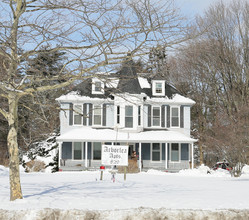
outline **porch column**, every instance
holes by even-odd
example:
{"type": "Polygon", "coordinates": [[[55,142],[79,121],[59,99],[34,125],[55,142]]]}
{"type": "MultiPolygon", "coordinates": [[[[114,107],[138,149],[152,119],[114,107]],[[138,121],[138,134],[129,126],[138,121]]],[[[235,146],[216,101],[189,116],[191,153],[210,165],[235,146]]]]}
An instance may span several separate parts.
{"type": "Polygon", "coordinates": [[[62,142],[58,142],[59,147],[58,145],[59,149],[59,157],[58,159],[59,169],[61,165],[62,151],[62,142]]]}
{"type": "Polygon", "coordinates": [[[139,142],[139,165],[140,173],[142,170],[142,153],[141,142],[139,142]]]}
{"type": "Polygon", "coordinates": [[[191,158],[191,167],[192,165],[191,169],[195,168],[194,167],[194,151],[193,142],[191,145],[191,155],[192,153],[191,158]]]}
{"type": "Polygon", "coordinates": [[[168,143],[165,143],[165,169],[168,169],[168,143]]]}
{"type": "Polygon", "coordinates": [[[85,167],[89,167],[87,165],[87,161],[88,147],[88,142],[85,142],[85,167]]]}

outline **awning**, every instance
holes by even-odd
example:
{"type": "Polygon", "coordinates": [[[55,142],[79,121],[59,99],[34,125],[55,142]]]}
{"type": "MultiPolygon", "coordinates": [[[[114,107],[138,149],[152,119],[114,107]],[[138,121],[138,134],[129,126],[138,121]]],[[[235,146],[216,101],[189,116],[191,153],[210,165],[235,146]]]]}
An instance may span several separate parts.
{"type": "Polygon", "coordinates": [[[117,131],[110,129],[97,129],[86,127],[84,128],[76,128],[69,131],[57,137],[57,141],[62,142],[70,142],[74,141],[85,142],[85,141],[90,142],[139,142],[146,143],[155,142],[160,143],[158,142],[167,143],[192,143],[198,140],[191,138],[184,134],[179,132],[166,130],[150,131],[145,131],[137,133],[133,132],[121,131],[117,131]]]}

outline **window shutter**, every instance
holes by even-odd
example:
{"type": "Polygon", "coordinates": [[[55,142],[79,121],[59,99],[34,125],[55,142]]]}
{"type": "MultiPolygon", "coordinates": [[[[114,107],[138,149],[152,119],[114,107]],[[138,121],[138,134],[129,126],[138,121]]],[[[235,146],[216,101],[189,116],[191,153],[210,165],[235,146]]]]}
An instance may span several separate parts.
{"type": "Polygon", "coordinates": [[[184,128],[184,106],[180,106],[180,127],[183,128],[184,128]]]}
{"type": "Polygon", "coordinates": [[[170,106],[167,106],[167,126],[169,129],[170,125],[170,106]]]}
{"type": "Polygon", "coordinates": [[[87,113],[87,105],[85,102],[83,105],[83,125],[87,125],[87,116],[88,118],[87,113]]]}
{"type": "Polygon", "coordinates": [[[71,102],[69,105],[69,125],[73,125],[73,105],[71,102]]]}
{"type": "Polygon", "coordinates": [[[93,125],[92,124],[92,118],[93,108],[93,104],[89,104],[89,126],[93,125]]]}
{"type": "Polygon", "coordinates": [[[151,105],[148,105],[148,127],[151,127],[151,105]]]}
{"type": "Polygon", "coordinates": [[[161,106],[161,127],[165,127],[165,106],[163,106],[165,105],[161,106]]]}
{"type": "Polygon", "coordinates": [[[103,104],[103,112],[102,125],[105,126],[106,126],[106,104],[103,104]]]}

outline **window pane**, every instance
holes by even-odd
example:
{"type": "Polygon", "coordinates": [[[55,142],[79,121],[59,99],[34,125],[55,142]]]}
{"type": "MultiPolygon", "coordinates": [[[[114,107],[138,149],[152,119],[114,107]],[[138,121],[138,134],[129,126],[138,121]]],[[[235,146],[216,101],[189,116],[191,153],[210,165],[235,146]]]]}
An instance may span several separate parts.
{"type": "Polygon", "coordinates": [[[95,91],[101,91],[101,82],[95,82],[95,91]]]}
{"type": "Polygon", "coordinates": [[[125,120],[125,127],[132,128],[133,126],[133,118],[131,117],[126,117],[125,120]]]}
{"type": "Polygon", "coordinates": [[[176,108],[172,108],[172,116],[174,117],[178,117],[178,113],[179,111],[178,110],[180,109],[176,108]]]}
{"type": "Polygon", "coordinates": [[[94,115],[94,124],[97,125],[101,125],[101,116],[99,115],[94,115]]]}
{"type": "Polygon", "coordinates": [[[158,150],[160,151],[160,144],[158,143],[153,143],[153,151],[158,150]]]}
{"type": "Polygon", "coordinates": [[[77,160],[81,160],[82,158],[82,147],[81,142],[74,142],[74,159],[77,160]]]}
{"type": "Polygon", "coordinates": [[[158,118],[153,118],[153,126],[160,126],[160,119],[158,118]]]}
{"type": "Polygon", "coordinates": [[[125,106],[125,116],[131,116],[132,118],[133,114],[133,107],[131,106],[125,106]]]}
{"type": "Polygon", "coordinates": [[[160,161],[160,152],[152,152],[152,161],[160,161]]]}
{"type": "Polygon", "coordinates": [[[181,160],[189,160],[189,145],[187,144],[181,144],[181,160]]]}
{"type": "Polygon", "coordinates": [[[74,123],[75,125],[79,125],[82,124],[82,116],[78,115],[74,115],[74,123]]]}
{"type": "Polygon", "coordinates": [[[155,107],[157,108],[153,108],[153,116],[160,116],[160,111],[159,107],[155,107]]]}
{"type": "Polygon", "coordinates": [[[94,142],[93,145],[93,159],[96,160],[101,160],[101,143],[99,142],[94,142]]]}
{"type": "Polygon", "coordinates": [[[162,83],[156,83],[156,93],[162,93],[162,83]]]}
{"type": "Polygon", "coordinates": [[[179,126],[179,118],[177,117],[172,117],[172,126],[177,127],[179,126]]]}
{"type": "Polygon", "coordinates": [[[179,145],[177,144],[172,144],[171,149],[171,161],[179,161],[179,145]]]}

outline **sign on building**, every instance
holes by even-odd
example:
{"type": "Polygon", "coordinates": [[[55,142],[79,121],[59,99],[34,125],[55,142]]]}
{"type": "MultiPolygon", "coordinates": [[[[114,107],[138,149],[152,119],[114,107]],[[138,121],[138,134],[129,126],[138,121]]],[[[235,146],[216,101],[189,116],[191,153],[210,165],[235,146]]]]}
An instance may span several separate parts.
{"type": "Polygon", "coordinates": [[[102,145],[102,154],[101,158],[102,165],[109,165],[124,166],[128,166],[128,146],[114,145],[102,145]]]}

